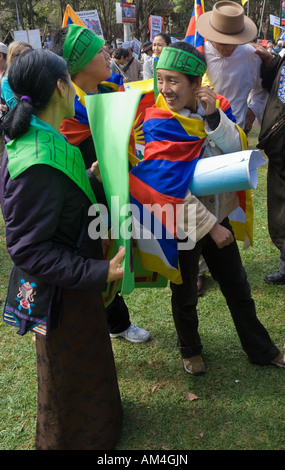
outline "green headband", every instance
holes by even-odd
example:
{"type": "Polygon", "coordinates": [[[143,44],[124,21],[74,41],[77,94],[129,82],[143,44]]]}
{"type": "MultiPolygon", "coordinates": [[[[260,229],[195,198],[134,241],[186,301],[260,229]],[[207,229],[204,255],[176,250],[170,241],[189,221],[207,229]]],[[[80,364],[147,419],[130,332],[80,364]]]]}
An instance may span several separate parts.
{"type": "Polygon", "coordinates": [[[102,47],[105,41],[89,29],[75,24],[70,24],[68,28],[68,32],[66,36],[63,48],[63,57],[66,61],[70,75],[74,75],[85,68],[102,47]]]}
{"type": "Polygon", "coordinates": [[[158,63],[156,69],[164,69],[176,71],[178,72],[195,76],[203,76],[206,71],[206,64],[200,59],[196,56],[190,53],[183,50],[172,47],[164,47],[159,58],[158,63]]]}

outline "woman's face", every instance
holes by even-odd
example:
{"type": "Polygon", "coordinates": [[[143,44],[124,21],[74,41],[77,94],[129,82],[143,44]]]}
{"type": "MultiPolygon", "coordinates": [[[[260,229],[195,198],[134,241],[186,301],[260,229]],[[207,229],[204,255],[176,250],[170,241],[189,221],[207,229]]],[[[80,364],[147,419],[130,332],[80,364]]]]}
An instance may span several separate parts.
{"type": "Polygon", "coordinates": [[[163,48],[167,46],[167,44],[165,40],[160,36],[156,36],[153,41],[152,49],[155,56],[159,58],[163,48]]]}
{"type": "Polygon", "coordinates": [[[183,108],[187,108],[192,111],[196,111],[197,106],[197,102],[194,90],[200,85],[198,80],[192,83],[190,83],[187,77],[182,73],[176,71],[161,69],[157,69],[157,81],[158,91],[161,93],[165,100],[169,109],[174,112],[177,112],[183,108]]]}

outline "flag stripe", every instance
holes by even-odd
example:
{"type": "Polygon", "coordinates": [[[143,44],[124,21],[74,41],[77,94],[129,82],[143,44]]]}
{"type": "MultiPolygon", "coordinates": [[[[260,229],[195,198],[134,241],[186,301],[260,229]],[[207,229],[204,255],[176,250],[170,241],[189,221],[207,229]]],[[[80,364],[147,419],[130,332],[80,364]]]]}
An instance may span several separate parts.
{"type": "Polygon", "coordinates": [[[152,212],[148,211],[146,207],[133,197],[131,197],[131,203],[138,208],[140,212],[140,217],[136,217],[138,211],[134,211],[133,216],[134,229],[136,234],[135,238],[139,241],[138,246],[141,251],[146,251],[152,254],[156,253],[162,249],[163,257],[167,261],[168,267],[178,269],[177,246],[177,241],[175,236],[166,229],[166,228],[152,212]]]}
{"type": "Polygon", "coordinates": [[[196,29],[196,23],[197,19],[200,15],[204,13],[204,4],[203,0],[195,0],[194,2],[194,6],[188,27],[186,33],[186,37],[185,35],[184,41],[192,45],[201,52],[203,53],[204,51],[204,38],[200,35],[196,29]]]}
{"type": "MultiPolygon", "coordinates": [[[[189,182],[193,176],[198,158],[190,161],[182,161],[184,162],[173,160],[147,160],[147,164],[143,165],[140,164],[133,168],[131,174],[134,176],[139,175],[138,181],[133,186],[133,188],[137,193],[140,181],[152,188],[155,183],[156,192],[161,193],[165,198],[165,202],[168,203],[167,196],[172,198],[184,200],[189,184],[189,182]],[[159,176],[163,174],[163,178],[159,176]]],[[[141,192],[141,197],[144,196],[143,191],[147,190],[145,187],[141,192]]]]}

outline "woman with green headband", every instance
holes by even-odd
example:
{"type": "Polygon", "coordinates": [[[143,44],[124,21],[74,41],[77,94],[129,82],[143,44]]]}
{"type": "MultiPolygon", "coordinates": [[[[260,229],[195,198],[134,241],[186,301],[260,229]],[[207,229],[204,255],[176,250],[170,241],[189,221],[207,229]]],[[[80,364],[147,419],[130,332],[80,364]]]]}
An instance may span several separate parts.
{"type": "Polygon", "coordinates": [[[36,450],[110,450],[115,446],[121,430],[121,403],[102,294],[107,282],[122,278],[123,249],[109,262],[103,259],[101,238],[91,239],[88,235],[89,207],[96,202],[80,150],[68,143],[60,133],[60,125],[63,118],[71,118],[74,114],[74,101],[75,93],[65,61],[54,53],[40,49],[22,53],[12,63],[8,80],[18,104],[8,112],[3,127],[5,134],[11,139],[6,146],[1,167],[0,180],[0,200],[6,227],[6,240],[9,253],[14,265],[9,286],[11,295],[5,305],[4,320],[16,327],[20,336],[30,331],[36,334],[37,367],[38,373],[38,405],[36,439],[36,450]],[[18,281],[14,283],[15,274],[19,274],[18,281]]]}
{"type": "Polygon", "coordinates": [[[179,219],[178,232],[191,237],[187,224],[188,207],[192,205],[196,213],[196,240],[193,249],[184,249],[179,245],[179,262],[182,279],[182,283],[171,281],[172,299],[172,311],[178,338],[178,346],[186,372],[196,376],[206,373],[202,355],[203,346],[198,332],[197,297],[197,278],[199,270],[199,259],[202,254],[213,277],[219,284],[222,292],[225,297],[243,348],[251,362],[262,365],[271,363],[284,367],[284,357],[272,342],[266,330],[256,316],[255,306],[228,216],[239,205],[236,193],[230,193],[198,198],[192,195],[188,189],[195,162],[199,158],[242,150],[242,141],[246,141],[244,132],[235,124],[228,101],[208,87],[201,87],[202,77],[206,70],[206,63],[203,55],[191,45],[181,41],[164,48],[159,59],[157,67],[157,84],[160,94],[154,107],[147,110],[143,130],[146,142],[144,160],[131,170],[130,189],[132,200],[142,201],[141,194],[145,205],[156,203],[152,194],[159,194],[160,203],[164,202],[164,188],[166,202],[184,199],[185,212],[183,222],[179,219]],[[146,183],[151,188],[147,192],[146,183]],[[148,192],[150,201],[145,197],[148,192]]]}

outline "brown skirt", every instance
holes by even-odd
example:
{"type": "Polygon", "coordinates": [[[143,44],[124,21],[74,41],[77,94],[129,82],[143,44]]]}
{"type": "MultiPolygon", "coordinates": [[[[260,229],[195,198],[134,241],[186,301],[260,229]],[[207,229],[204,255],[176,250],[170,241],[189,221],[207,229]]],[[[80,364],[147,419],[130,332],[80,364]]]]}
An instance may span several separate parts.
{"type": "Polygon", "coordinates": [[[106,318],[106,314],[100,294],[93,291],[63,291],[63,309],[60,326],[50,332],[48,338],[37,337],[36,343],[37,351],[38,385],[38,405],[36,443],[36,450],[109,450],[113,449],[120,435],[122,415],[121,403],[113,355],[106,318]]]}

